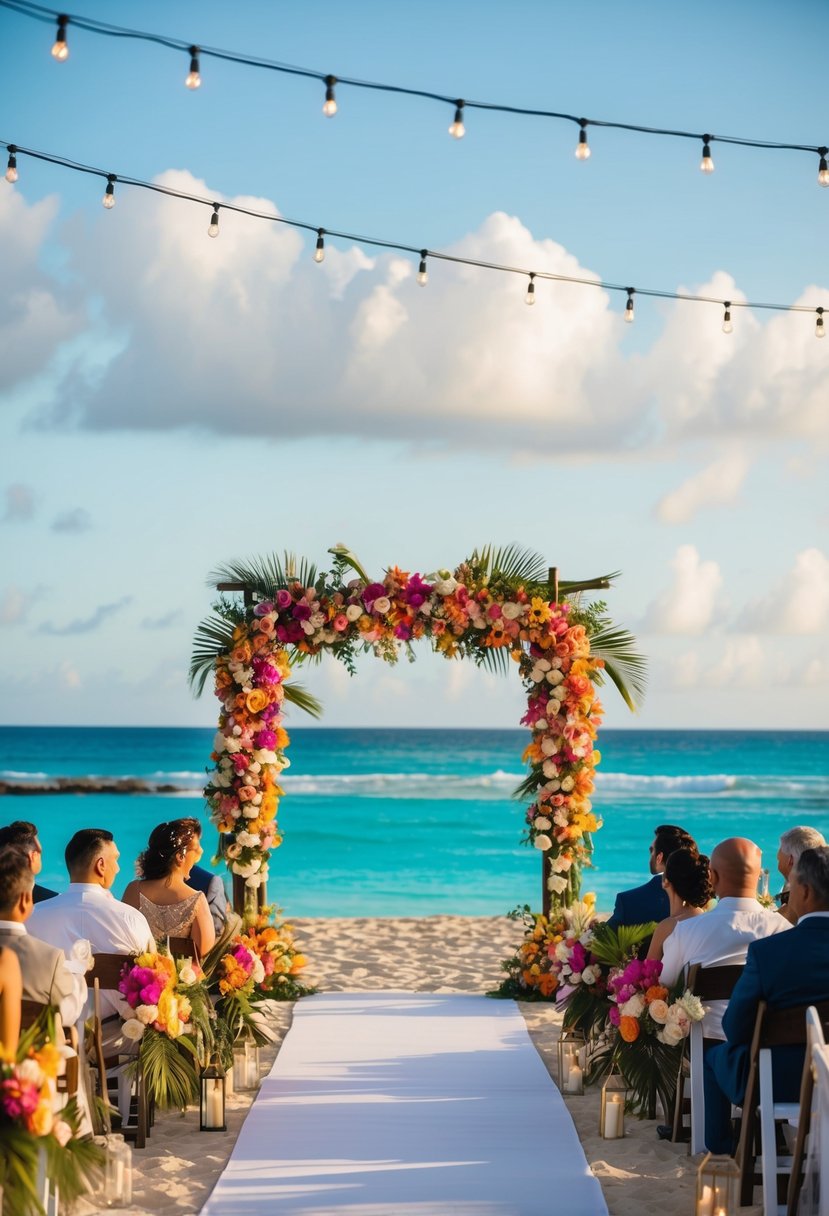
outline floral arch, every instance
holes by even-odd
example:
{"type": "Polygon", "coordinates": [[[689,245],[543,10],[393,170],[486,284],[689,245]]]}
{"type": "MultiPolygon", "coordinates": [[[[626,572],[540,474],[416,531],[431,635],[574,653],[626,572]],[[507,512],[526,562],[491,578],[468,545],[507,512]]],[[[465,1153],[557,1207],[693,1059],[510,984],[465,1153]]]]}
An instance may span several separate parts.
{"type": "Polygon", "coordinates": [[[239,912],[264,904],[269,855],[282,841],[276,822],[289,737],[283,723],[286,701],[319,717],[320,703],[289,679],[294,668],[327,652],[355,673],[357,654],[365,650],[392,664],[405,652],[413,659],[412,643],[423,638],[447,658],[464,658],[504,673],[514,662],[527,694],[527,710],[521,721],[532,734],[523,756],[529,771],[515,794],[529,799],[524,839],[542,852],[543,911],[569,906],[579,895],[582,869],[590,863],[593,833],[602,825],[592,806],[595,769],[601,759],[595,743],[603,711],[595,690],[609,677],[632,709],[643,690],[645,665],[629,633],[612,625],[602,602],[585,602],[584,592],[609,587],[613,575],[581,583],[561,581],[539,556],[516,548],[476,551],[453,571],[445,570],[424,577],[391,567],[380,580],[371,580],[344,545],[329,549],[331,570],[322,572],[287,555],[221,567],[210,579],[222,595],[196,633],[189,677],[199,694],[212,671],[221,709],[211,760],[215,766],[204,791],[234,883],[234,905],[239,912]],[[242,593],[242,602],[226,593],[242,593]]]}

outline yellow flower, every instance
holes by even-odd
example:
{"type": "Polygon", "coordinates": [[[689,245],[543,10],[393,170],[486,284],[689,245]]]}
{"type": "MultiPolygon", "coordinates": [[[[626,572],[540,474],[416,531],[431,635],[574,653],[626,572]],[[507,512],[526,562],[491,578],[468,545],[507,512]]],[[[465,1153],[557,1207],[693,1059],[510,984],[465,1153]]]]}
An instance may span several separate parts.
{"type": "Polygon", "coordinates": [[[548,622],[551,618],[551,611],[549,606],[541,597],[533,597],[528,615],[528,619],[531,624],[540,624],[548,622]]]}

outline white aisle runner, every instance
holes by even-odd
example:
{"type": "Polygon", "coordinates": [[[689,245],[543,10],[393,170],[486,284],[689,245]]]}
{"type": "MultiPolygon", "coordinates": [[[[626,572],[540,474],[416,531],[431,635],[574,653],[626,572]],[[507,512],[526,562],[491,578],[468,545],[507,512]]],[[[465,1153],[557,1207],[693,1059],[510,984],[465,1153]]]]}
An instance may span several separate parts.
{"type": "Polygon", "coordinates": [[[273,1214],[383,1216],[606,1216],[607,1210],[598,1181],[591,1174],[568,1111],[536,1051],[515,1005],[472,995],[432,995],[385,992],[319,995],[297,1003],[293,1024],[247,1118],[229,1162],[203,1211],[203,1216],[247,1216],[273,1214]]]}

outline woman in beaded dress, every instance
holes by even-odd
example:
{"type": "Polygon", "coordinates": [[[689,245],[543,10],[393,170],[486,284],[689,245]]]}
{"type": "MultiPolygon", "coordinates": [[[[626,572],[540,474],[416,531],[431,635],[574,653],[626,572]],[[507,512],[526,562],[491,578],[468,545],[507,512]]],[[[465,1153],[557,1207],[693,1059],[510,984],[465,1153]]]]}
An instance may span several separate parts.
{"type": "Polygon", "coordinates": [[[185,818],[158,825],[150,835],[147,849],[139,855],[136,866],[138,877],[128,885],[122,898],[124,902],[140,910],[146,917],[157,943],[173,937],[192,937],[199,958],[208,952],[215,942],[215,928],[205,895],[186,884],[191,870],[203,853],[200,841],[201,825],[196,818],[185,818]]]}

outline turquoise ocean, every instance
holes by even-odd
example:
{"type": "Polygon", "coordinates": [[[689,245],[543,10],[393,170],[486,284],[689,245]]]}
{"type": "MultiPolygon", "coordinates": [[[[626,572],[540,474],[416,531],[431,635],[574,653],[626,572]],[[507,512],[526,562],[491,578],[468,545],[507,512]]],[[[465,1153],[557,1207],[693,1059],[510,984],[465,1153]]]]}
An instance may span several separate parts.
{"type": "MultiPolygon", "coordinates": [[[[436,914],[498,915],[522,903],[540,904],[540,861],[537,852],[521,844],[524,805],[511,797],[525,770],[520,757],[529,737],[526,731],[293,728],[279,821],[285,842],[272,856],[268,895],[290,916],[410,916],[436,914]]],[[[586,873],[583,889],[596,891],[601,910],[610,910],[615,891],[647,878],[647,851],[655,825],[676,822],[693,833],[705,853],[727,835],[748,835],[761,846],[776,891],[775,856],[780,831],[795,824],[810,824],[829,836],[829,732],[606,731],[599,740],[602,757],[594,803],[605,824],[595,838],[595,870],[586,873]]],[[[132,878],[134,859],[157,822],[197,814],[205,823],[205,853],[208,858],[215,839],[201,794],[214,731],[200,728],[0,727],[0,780],[35,782],[58,776],[132,777],[179,786],[177,794],[33,794],[0,798],[0,823],[20,818],[36,822],[44,848],[43,882],[61,890],[66,884],[62,850],[73,831],[85,826],[107,827],[114,832],[123,860],[115,894],[132,878]]]]}

